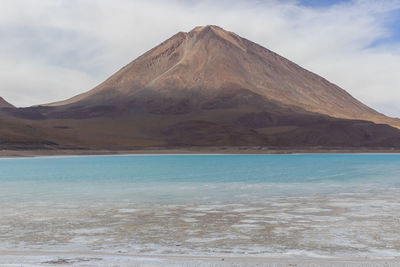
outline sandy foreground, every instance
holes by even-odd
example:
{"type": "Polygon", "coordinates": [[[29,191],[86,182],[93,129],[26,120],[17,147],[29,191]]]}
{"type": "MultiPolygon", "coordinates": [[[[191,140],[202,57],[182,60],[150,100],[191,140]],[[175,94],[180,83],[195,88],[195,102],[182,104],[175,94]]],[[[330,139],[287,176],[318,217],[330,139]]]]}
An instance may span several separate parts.
{"type": "Polygon", "coordinates": [[[44,149],[26,150],[22,149],[16,150],[5,150],[0,149],[0,158],[25,157],[56,156],[92,155],[120,155],[163,154],[293,154],[302,153],[321,154],[325,153],[329,154],[342,153],[400,153],[400,149],[379,149],[357,148],[353,149],[341,148],[334,148],[330,149],[322,148],[299,148],[295,149],[291,148],[285,149],[279,149],[263,147],[198,147],[176,148],[171,148],[160,147],[156,148],[145,148],[125,150],[90,149],[44,149]]]}
{"type": "Polygon", "coordinates": [[[0,266],[146,266],[182,266],[189,267],[194,266],[215,267],[246,266],[291,267],[304,267],[309,266],[315,267],[319,266],[326,267],[362,267],[383,266],[387,267],[396,266],[400,266],[400,260],[353,259],[322,259],[300,258],[282,258],[244,257],[223,257],[201,256],[177,256],[161,255],[157,256],[153,255],[122,255],[118,254],[89,252],[88,253],[76,252],[29,251],[0,251],[0,266]]]}

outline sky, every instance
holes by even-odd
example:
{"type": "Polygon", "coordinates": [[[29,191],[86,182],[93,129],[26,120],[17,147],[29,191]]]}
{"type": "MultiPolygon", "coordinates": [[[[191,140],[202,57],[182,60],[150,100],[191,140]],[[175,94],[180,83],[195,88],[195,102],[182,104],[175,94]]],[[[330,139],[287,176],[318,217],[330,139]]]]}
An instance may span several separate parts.
{"type": "Polygon", "coordinates": [[[46,103],[65,99],[93,88],[125,65],[179,31],[189,31],[196,26],[213,24],[234,32],[267,48],[322,76],[346,90],[355,97],[375,109],[388,115],[400,117],[400,0],[223,0],[217,1],[205,0],[8,0],[0,0],[0,95],[13,104],[20,107],[46,103]]]}

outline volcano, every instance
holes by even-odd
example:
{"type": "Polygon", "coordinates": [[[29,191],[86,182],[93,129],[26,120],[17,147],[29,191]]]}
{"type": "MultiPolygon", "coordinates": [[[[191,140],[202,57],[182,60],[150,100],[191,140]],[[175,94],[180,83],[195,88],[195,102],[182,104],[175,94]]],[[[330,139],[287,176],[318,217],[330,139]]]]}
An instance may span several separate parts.
{"type": "Polygon", "coordinates": [[[388,117],[368,107],[334,84],[263,47],[217,26],[195,27],[191,32],[180,32],[130,63],[94,89],[66,100],[25,109],[9,109],[7,115],[41,126],[51,143],[92,148],[123,148],[160,146],[164,147],[199,146],[257,146],[282,147],[400,147],[400,120],[388,117]]]}

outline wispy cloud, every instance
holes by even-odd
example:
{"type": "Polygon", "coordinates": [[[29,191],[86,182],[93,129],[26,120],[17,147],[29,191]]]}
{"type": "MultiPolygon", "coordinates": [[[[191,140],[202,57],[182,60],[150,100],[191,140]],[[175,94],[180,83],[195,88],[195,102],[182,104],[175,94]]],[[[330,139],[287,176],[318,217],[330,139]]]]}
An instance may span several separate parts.
{"type": "Polygon", "coordinates": [[[339,1],[327,6],[304,5],[303,1],[246,0],[201,1],[183,0],[114,0],[1,0],[0,5],[0,95],[16,105],[24,106],[64,99],[92,88],[124,65],[178,31],[187,31],[198,25],[216,24],[235,32],[268,48],[321,75],[342,87],[367,104],[390,115],[400,116],[400,77],[398,73],[400,66],[400,43],[391,37],[397,33],[392,25],[399,13],[400,2],[396,0],[378,1],[367,0],[339,1]]]}

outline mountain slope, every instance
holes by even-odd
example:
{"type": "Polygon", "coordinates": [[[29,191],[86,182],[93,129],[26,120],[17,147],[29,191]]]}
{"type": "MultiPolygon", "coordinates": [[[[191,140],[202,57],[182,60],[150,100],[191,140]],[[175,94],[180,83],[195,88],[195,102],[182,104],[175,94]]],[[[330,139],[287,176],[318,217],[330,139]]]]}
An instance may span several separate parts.
{"type": "Polygon", "coordinates": [[[13,108],[14,106],[6,101],[5,102],[4,98],[0,97],[0,108],[13,108]]]}
{"type": "Polygon", "coordinates": [[[319,76],[304,69],[284,58],[262,47],[235,34],[224,30],[216,26],[196,27],[188,33],[179,33],[126,66],[99,86],[88,92],[61,102],[50,104],[50,106],[57,106],[69,104],[91,105],[123,103],[126,105],[133,104],[139,105],[152,99],[159,98],[161,103],[154,104],[158,106],[165,104],[165,99],[169,100],[169,110],[176,106],[181,106],[184,101],[193,108],[203,108],[211,105],[216,108],[227,103],[214,103],[216,99],[222,99],[234,92],[242,92],[246,91],[250,94],[262,97],[281,106],[297,107],[304,110],[339,118],[368,120],[378,123],[385,123],[400,128],[400,120],[389,118],[368,107],[354,98],[342,89],[319,76]]]}
{"type": "Polygon", "coordinates": [[[313,147],[336,148],[400,148],[399,120],[387,117],[361,103],[342,89],[280,56],[244,38],[215,26],[196,27],[188,33],[180,32],[130,63],[97,87],[87,92],[64,101],[28,108],[0,109],[0,120],[8,122],[3,130],[13,129],[2,144],[7,147],[7,140],[15,140],[11,144],[24,146],[24,138],[35,136],[28,143],[34,145],[75,148],[129,149],[143,147],[234,146],[258,146],[280,148],[308,148],[313,147]],[[9,122],[23,124],[22,128],[9,122]]]}

